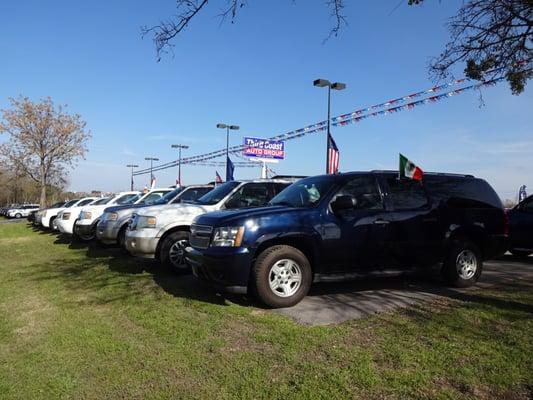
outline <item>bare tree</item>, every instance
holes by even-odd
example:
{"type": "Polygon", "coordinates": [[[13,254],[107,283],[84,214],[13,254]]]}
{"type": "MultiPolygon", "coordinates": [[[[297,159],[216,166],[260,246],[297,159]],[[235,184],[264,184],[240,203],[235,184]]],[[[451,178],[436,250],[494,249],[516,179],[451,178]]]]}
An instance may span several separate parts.
{"type": "MultiPolygon", "coordinates": [[[[457,13],[449,22],[450,40],[440,56],[432,60],[429,73],[437,80],[449,77],[455,65],[465,63],[465,74],[470,78],[478,80],[506,77],[514,94],[523,92],[526,83],[533,75],[533,71],[529,66],[532,58],[533,36],[533,0],[465,0],[457,13]]],[[[141,28],[143,36],[151,35],[155,44],[158,60],[173,47],[172,42],[208,4],[208,0],[176,0],[177,12],[175,17],[165,20],[154,26],[141,28]]],[[[323,0],[330,11],[330,17],[333,21],[329,36],[337,36],[347,21],[344,14],[345,0],[323,0]]],[[[230,19],[233,24],[239,9],[247,5],[247,0],[218,0],[224,5],[219,14],[222,20],[230,19]]],[[[419,5],[428,0],[402,0],[399,6],[405,1],[410,5],[419,5]]]]}
{"type": "MultiPolygon", "coordinates": [[[[477,80],[491,79],[505,76],[514,95],[523,92],[526,83],[533,75],[533,71],[530,66],[530,62],[533,57],[533,0],[471,0],[465,2],[454,17],[450,19],[448,26],[451,37],[443,52],[430,63],[430,72],[434,78],[439,79],[448,78],[451,74],[453,66],[460,63],[466,64],[464,70],[467,77],[477,80]]],[[[424,0],[409,0],[409,4],[420,4],[424,0]]]]}
{"type": "Polygon", "coordinates": [[[91,136],[90,131],[86,130],[86,124],[78,114],[70,115],[65,112],[64,107],[60,105],[56,107],[51,99],[47,98],[36,103],[24,96],[17,99],[10,98],[11,108],[6,110],[2,110],[3,119],[0,123],[0,133],[9,134],[9,140],[0,146],[0,163],[6,168],[13,170],[20,171],[39,184],[40,192],[40,204],[44,207],[46,203],[46,189],[51,185],[62,187],[65,183],[66,167],[73,166],[79,158],[83,158],[87,150],[87,142],[91,136]]]}
{"type": "MultiPolygon", "coordinates": [[[[157,60],[160,61],[162,56],[173,48],[172,40],[188,27],[190,23],[208,4],[208,0],[176,0],[176,6],[177,12],[174,17],[160,21],[158,25],[141,27],[142,36],[151,35],[157,52],[157,60]]],[[[345,0],[324,0],[326,5],[331,11],[331,17],[334,21],[334,24],[327,39],[332,36],[337,36],[341,29],[342,25],[346,24],[346,20],[343,14],[343,10],[345,6],[345,0]]],[[[238,11],[248,4],[248,0],[219,0],[219,3],[225,3],[219,11],[218,15],[223,23],[228,18],[234,24],[238,11]]]]}

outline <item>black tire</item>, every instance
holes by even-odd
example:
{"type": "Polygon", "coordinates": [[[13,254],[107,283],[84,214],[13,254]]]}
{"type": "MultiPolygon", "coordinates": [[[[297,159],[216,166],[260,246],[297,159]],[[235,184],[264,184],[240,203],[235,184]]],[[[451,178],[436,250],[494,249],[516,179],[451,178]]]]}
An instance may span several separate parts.
{"type": "Polygon", "coordinates": [[[308,259],[301,251],[291,246],[285,245],[277,245],[266,249],[258,256],[254,264],[253,277],[253,287],[259,300],[268,306],[276,308],[290,307],[301,301],[307,294],[310,288],[312,281],[312,270],[308,259]],[[287,277],[287,279],[283,284],[288,286],[289,293],[282,293],[281,290],[271,288],[270,284],[271,278],[279,282],[287,277]],[[296,271],[300,273],[300,283],[290,284],[291,270],[296,271]],[[276,266],[286,269],[276,274],[272,268],[276,266]],[[295,265],[299,271],[293,269],[295,265]],[[293,289],[294,293],[290,294],[293,289]]]}
{"type": "Polygon", "coordinates": [[[52,217],[49,222],[49,229],[54,231],[57,230],[57,226],[55,222],[57,217],[52,217]]]}
{"type": "Polygon", "coordinates": [[[88,243],[94,241],[96,238],[96,232],[97,224],[93,224],[91,227],[90,233],[87,235],[80,235],[79,232],[78,232],[74,234],[75,230],[74,228],[73,230],[73,236],[76,240],[84,243],[88,243]]]}
{"type": "Polygon", "coordinates": [[[15,218],[18,219],[19,219],[23,216],[19,213],[17,213],[16,215],[15,213],[15,218]]]}
{"type": "Polygon", "coordinates": [[[126,237],[127,224],[126,223],[119,231],[117,237],[117,243],[121,248],[125,249],[126,237]]]}
{"type": "Polygon", "coordinates": [[[183,274],[190,272],[190,266],[185,261],[185,254],[184,252],[185,248],[189,243],[189,232],[185,231],[177,231],[169,234],[164,238],[159,248],[158,257],[163,267],[170,269],[176,273],[183,274]]]}
{"type": "Polygon", "coordinates": [[[474,285],[481,275],[483,267],[483,260],[481,252],[477,246],[466,238],[454,240],[447,253],[443,266],[443,275],[449,285],[455,287],[468,287],[474,285]]]}
{"type": "Polygon", "coordinates": [[[532,252],[525,250],[513,250],[515,249],[509,251],[513,254],[513,255],[517,257],[524,258],[529,257],[532,253],[532,252]]]}

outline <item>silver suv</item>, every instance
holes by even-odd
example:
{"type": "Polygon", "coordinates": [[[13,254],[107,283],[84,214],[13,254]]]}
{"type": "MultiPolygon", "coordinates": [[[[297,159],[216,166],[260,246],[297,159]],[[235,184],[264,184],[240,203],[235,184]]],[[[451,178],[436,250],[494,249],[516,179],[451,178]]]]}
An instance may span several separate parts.
{"type": "Polygon", "coordinates": [[[183,202],[193,201],[196,200],[213,189],[213,185],[194,185],[196,186],[181,187],[167,193],[162,197],[153,203],[141,202],[129,205],[109,207],[105,209],[101,219],[97,226],[97,238],[101,243],[108,244],[118,244],[123,248],[125,243],[125,234],[127,226],[134,212],[141,208],[147,207],[151,205],[177,204],[183,202]]]}
{"type": "Polygon", "coordinates": [[[207,212],[230,209],[265,206],[276,195],[297,179],[264,179],[249,181],[231,181],[220,185],[193,203],[172,204],[142,208],[135,213],[126,233],[126,248],[131,255],[146,258],[156,258],[165,266],[174,269],[178,272],[189,271],[184,259],[184,250],[189,241],[190,226],[196,217],[207,212]]]}

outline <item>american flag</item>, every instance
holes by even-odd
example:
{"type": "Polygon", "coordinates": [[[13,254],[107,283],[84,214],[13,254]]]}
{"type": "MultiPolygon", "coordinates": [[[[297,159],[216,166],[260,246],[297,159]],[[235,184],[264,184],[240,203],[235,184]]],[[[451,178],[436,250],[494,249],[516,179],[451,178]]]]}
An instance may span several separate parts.
{"type": "Polygon", "coordinates": [[[154,189],[156,184],[156,179],[154,175],[152,175],[151,180],[151,189],[154,189]]]}
{"type": "Polygon", "coordinates": [[[216,172],[215,183],[215,184],[219,184],[223,183],[222,179],[218,172],[219,171],[214,171],[216,172]]]}
{"type": "Polygon", "coordinates": [[[334,174],[339,172],[339,164],[340,154],[337,146],[332,136],[328,132],[328,140],[327,144],[328,150],[328,157],[327,174],[334,174]]]}
{"type": "Polygon", "coordinates": [[[181,183],[179,179],[180,178],[176,178],[176,188],[180,188],[181,187],[181,183]]]}

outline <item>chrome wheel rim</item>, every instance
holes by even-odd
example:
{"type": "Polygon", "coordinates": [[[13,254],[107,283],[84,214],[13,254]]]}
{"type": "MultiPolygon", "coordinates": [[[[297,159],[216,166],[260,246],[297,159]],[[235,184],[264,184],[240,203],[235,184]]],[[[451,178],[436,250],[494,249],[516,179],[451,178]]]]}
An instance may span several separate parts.
{"type": "Polygon", "coordinates": [[[271,268],[269,274],[269,286],[272,292],[276,295],[284,298],[292,296],[297,292],[301,285],[302,275],[301,267],[293,260],[289,259],[283,259],[276,262],[271,268]]]}
{"type": "Polygon", "coordinates": [[[457,256],[456,265],[457,272],[460,278],[467,280],[472,278],[475,274],[477,270],[478,264],[477,258],[474,252],[470,250],[464,250],[457,256]]]}
{"type": "Polygon", "coordinates": [[[186,240],[181,240],[176,242],[170,247],[169,252],[169,259],[173,266],[180,269],[185,268],[185,254],[184,250],[186,246],[187,242],[186,240]]]}

